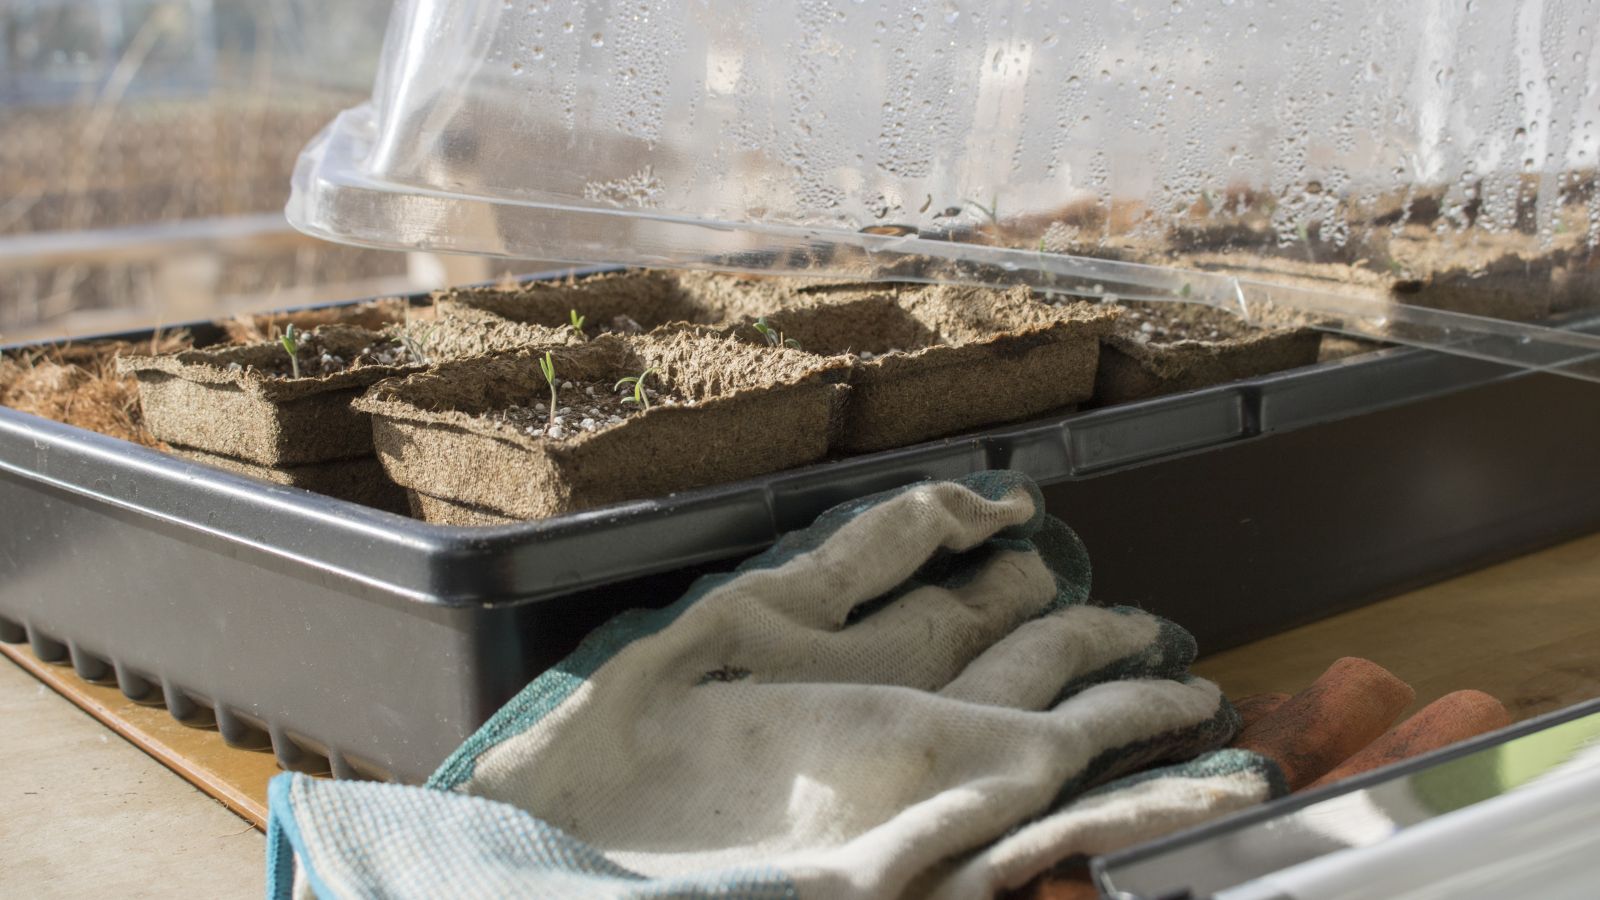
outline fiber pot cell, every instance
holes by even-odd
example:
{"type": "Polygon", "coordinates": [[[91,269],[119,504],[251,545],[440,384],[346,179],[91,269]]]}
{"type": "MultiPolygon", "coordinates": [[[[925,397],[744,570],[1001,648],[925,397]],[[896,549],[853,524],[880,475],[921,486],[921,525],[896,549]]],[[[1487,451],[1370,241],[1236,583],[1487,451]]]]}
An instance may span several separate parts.
{"type": "Polygon", "coordinates": [[[271,467],[291,466],[371,455],[371,427],[366,414],[351,408],[351,401],[376,381],[420,370],[390,335],[347,326],[326,326],[306,335],[300,343],[301,378],[292,377],[289,356],[277,342],[204,350],[186,350],[166,355],[121,357],[118,370],[137,377],[145,426],[155,439],[271,467]]]}
{"type": "Polygon", "coordinates": [[[1198,388],[1316,363],[1322,334],[1307,327],[1254,328],[1229,313],[1191,304],[1169,303],[1128,303],[1116,329],[1105,338],[1094,386],[1095,403],[1109,405],[1198,388]]]}
{"type": "Polygon", "coordinates": [[[287,325],[293,324],[300,331],[310,331],[327,325],[347,325],[376,331],[392,325],[402,325],[407,321],[409,304],[404,298],[392,297],[351,304],[240,316],[218,323],[232,343],[251,343],[269,340],[282,333],[287,325]]]}
{"type": "MultiPolygon", "coordinates": [[[[1099,304],[1075,303],[1053,306],[1034,302],[1025,287],[1003,292],[977,288],[843,285],[831,287],[811,286],[793,296],[801,305],[777,309],[765,317],[775,340],[794,341],[808,353],[853,355],[851,386],[836,450],[865,452],[895,447],[1068,408],[1091,397],[1102,336],[1109,331],[1118,311],[1099,304]]],[[[730,329],[742,339],[756,344],[769,342],[749,320],[730,329]]]]}
{"type": "Polygon", "coordinates": [[[431,523],[475,527],[489,527],[517,523],[519,519],[465,504],[436,498],[411,489],[405,490],[411,516],[431,523]]]}
{"type": "Polygon", "coordinates": [[[382,510],[404,514],[409,510],[405,492],[390,480],[376,457],[370,456],[278,468],[263,466],[224,456],[175,446],[170,452],[183,458],[275,484],[290,486],[382,510]]]}
{"type": "Polygon", "coordinates": [[[714,335],[687,331],[644,337],[601,336],[583,345],[548,348],[557,378],[574,418],[587,415],[587,387],[610,390],[617,380],[654,370],[646,381],[655,394],[649,409],[632,411],[614,421],[602,414],[591,431],[568,421],[557,438],[550,435],[542,411],[526,416],[538,403],[548,403],[550,389],[538,365],[543,353],[528,352],[447,363],[432,371],[378,384],[355,405],[372,416],[375,447],[392,480],[415,492],[496,515],[522,519],[546,517],[592,507],[751,477],[813,462],[825,456],[844,391],[845,363],[787,350],[762,350],[714,335]]]}
{"type": "Polygon", "coordinates": [[[604,333],[641,334],[669,322],[712,324],[730,316],[725,299],[686,291],[678,276],[651,270],[602,274],[569,281],[535,282],[507,287],[479,287],[445,291],[436,297],[438,319],[429,348],[443,359],[464,359],[499,351],[558,344],[575,344],[604,333]],[[574,312],[583,317],[582,335],[574,332],[570,321],[574,312]]]}

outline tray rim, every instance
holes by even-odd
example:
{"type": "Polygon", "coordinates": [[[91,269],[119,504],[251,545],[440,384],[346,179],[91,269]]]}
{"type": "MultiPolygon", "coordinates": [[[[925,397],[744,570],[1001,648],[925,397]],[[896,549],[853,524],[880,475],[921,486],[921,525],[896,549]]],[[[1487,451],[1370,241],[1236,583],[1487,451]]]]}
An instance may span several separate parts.
{"type": "MultiPolygon", "coordinates": [[[[926,478],[954,477],[986,468],[1017,468],[1044,484],[1090,478],[1457,392],[1535,373],[1421,349],[1392,347],[1325,363],[1116,406],[1059,414],[905,447],[831,460],[766,476],[532,521],[487,527],[440,526],[285,486],[271,485],[94,432],[0,406],[0,476],[84,498],[319,571],[407,601],[450,608],[504,608],[758,551],[837,501],[926,478]],[[616,554],[617,541],[630,541],[630,554],[616,554]],[[1151,443],[1150,434],[1162,428],[1168,437],[1151,443]]],[[[150,329],[61,340],[37,340],[0,347],[0,351],[113,339],[142,341],[157,331],[150,329]]],[[[528,281],[616,270],[613,266],[540,272],[528,281]]],[[[1600,329],[1600,313],[1569,317],[1569,328],[1600,329]]],[[[365,302],[360,298],[294,308],[319,309],[365,302]]],[[[214,329],[212,322],[195,322],[160,329],[214,329]]],[[[404,296],[411,303],[424,303],[432,291],[404,296]]]]}

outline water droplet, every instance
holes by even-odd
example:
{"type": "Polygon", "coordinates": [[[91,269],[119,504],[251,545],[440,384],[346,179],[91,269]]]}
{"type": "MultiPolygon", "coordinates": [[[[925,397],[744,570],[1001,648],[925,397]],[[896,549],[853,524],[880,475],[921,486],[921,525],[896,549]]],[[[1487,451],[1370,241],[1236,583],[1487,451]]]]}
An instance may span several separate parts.
{"type": "Polygon", "coordinates": [[[946,23],[954,23],[960,18],[960,11],[957,5],[953,2],[947,2],[944,7],[944,16],[946,23]]]}
{"type": "Polygon", "coordinates": [[[593,47],[601,47],[604,43],[603,34],[597,31],[591,35],[590,42],[593,47]]]}

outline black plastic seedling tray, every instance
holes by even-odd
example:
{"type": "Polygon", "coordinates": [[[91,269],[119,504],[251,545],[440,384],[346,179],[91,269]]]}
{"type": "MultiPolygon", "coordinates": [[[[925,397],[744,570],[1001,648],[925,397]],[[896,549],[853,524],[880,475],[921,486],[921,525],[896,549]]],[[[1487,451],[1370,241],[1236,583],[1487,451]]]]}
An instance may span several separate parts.
{"type": "Polygon", "coordinates": [[[88,680],[115,680],[132,699],[165,705],[180,720],[214,725],[231,744],[271,747],[284,767],[415,781],[423,778],[504,701],[617,610],[672,601],[694,577],[756,551],[833,504],[908,482],[1000,467],[1019,468],[1043,484],[1050,510],[1079,531],[1092,553],[1098,598],[1139,605],[1183,623],[1211,652],[1600,526],[1600,480],[1592,476],[1593,448],[1600,443],[1600,386],[1415,350],[1396,349],[1217,387],[836,461],[745,482],[509,526],[473,529],[438,526],[251,479],[0,407],[0,641],[29,642],[40,659],[70,663],[88,680]]]}

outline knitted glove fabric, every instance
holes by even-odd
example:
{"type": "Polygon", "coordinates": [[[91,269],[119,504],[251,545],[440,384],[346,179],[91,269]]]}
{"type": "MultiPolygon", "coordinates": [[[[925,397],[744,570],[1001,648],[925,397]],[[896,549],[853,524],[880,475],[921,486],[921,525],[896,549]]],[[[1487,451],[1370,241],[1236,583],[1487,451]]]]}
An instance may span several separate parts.
{"type": "Polygon", "coordinates": [[[1090,570],[1082,546],[1065,526],[1045,516],[1036,487],[1014,472],[894,490],[837,508],[729,574],[709,577],[667,609],[624,614],[597,631],[573,655],[529,685],[447,761],[426,787],[322,781],[288,773],[274,780],[271,792],[271,892],[287,895],[296,867],[320,896],[894,897],[910,890],[990,891],[995,879],[960,877],[958,861],[1109,781],[1157,764],[1185,761],[1226,744],[1238,719],[1214,684],[1186,676],[1195,648],[1187,632],[1138,610],[1086,606],[1090,570]]]}

